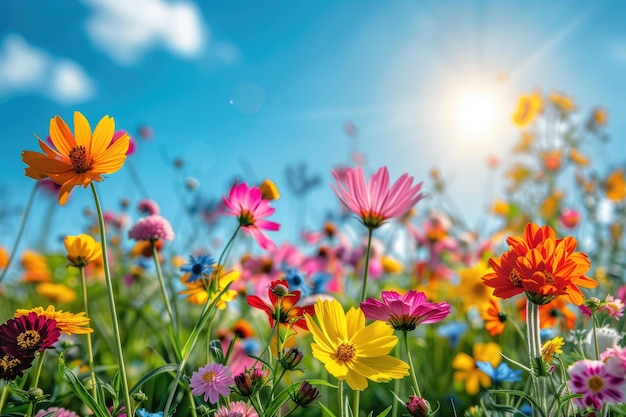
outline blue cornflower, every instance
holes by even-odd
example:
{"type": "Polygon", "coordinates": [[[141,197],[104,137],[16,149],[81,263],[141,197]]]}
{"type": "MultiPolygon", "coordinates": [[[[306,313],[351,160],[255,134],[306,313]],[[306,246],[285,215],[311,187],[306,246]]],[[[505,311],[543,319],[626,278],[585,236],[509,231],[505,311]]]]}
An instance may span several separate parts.
{"type": "Polygon", "coordinates": [[[189,258],[189,262],[181,267],[180,266],[180,271],[190,273],[190,275],[186,282],[193,282],[197,281],[201,279],[203,275],[208,275],[212,273],[214,269],[215,260],[208,255],[201,255],[196,259],[190,255],[189,258]]]}
{"type": "Polygon", "coordinates": [[[303,275],[294,268],[289,268],[291,269],[287,269],[285,278],[289,286],[290,291],[298,290],[303,298],[308,296],[311,294],[312,290],[311,286],[307,283],[303,275]]]}
{"type": "Polygon", "coordinates": [[[543,342],[544,341],[550,340],[554,338],[554,334],[551,328],[545,328],[540,330],[540,338],[543,342]]]}
{"type": "Polygon", "coordinates": [[[332,279],[331,273],[324,272],[318,271],[311,276],[311,283],[313,287],[312,292],[314,294],[328,294],[328,285],[332,279]]]}
{"type": "Polygon", "coordinates": [[[141,409],[137,409],[136,411],[139,415],[141,417],[163,417],[163,411],[161,411],[154,413],[149,412],[145,409],[143,408],[141,409]]]}
{"type": "Polygon", "coordinates": [[[490,377],[495,386],[501,382],[516,382],[521,380],[522,370],[512,370],[506,362],[501,362],[496,369],[490,362],[481,361],[477,361],[476,364],[479,369],[490,377]]]}
{"type": "Polygon", "coordinates": [[[459,340],[466,332],[468,327],[466,323],[458,321],[452,321],[438,327],[437,333],[440,337],[444,337],[448,339],[452,347],[454,348],[458,345],[459,340]]]}

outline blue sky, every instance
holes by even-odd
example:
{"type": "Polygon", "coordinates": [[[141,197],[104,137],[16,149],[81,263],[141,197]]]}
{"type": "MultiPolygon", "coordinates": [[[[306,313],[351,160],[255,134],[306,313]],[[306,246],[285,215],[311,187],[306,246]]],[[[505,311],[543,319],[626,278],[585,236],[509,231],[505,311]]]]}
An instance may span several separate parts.
{"type": "MultiPolygon", "coordinates": [[[[137,126],[147,123],[154,131],[153,139],[141,142],[132,162],[150,196],[159,202],[166,216],[174,216],[176,188],[171,160],[181,157],[185,162],[185,174],[199,179],[202,194],[219,197],[236,176],[251,183],[270,176],[282,187],[284,197],[276,203],[278,220],[284,224],[284,237],[295,235],[294,199],[284,187],[284,167],[306,161],[311,172],[322,175],[322,185],[309,196],[308,226],[319,226],[326,210],[337,206],[329,184],[331,167],[348,163],[354,146],[367,157],[366,170],[387,164],[394,179],[405,171],[424,181],[432,168],[439,168],[450,185],[450,193],[472,222],[489,202],[482,200],[488,173],[484,162],[488,155],[504,155],[518,137],[509,122],[518,95],[536,89],[565,92],[576,100],[583,114],[598,105],[609,110],[610,164],[623,163],[625,122],[626,30],[623,25],[626,5],[619,1],[376,1],[372,0],[318,1],[191,1],[141,0],[23,1],[7,0],[0,16],[0,167],[5,205],[24,207],[33,182],[24,176],[20,151],[37,147],[33,132],[44,138],[50,118],[57,114],[71,121],[73,110],[81,110],[94,125],[105,113],[115,117],[117,127],[134,132],[137,126]],[[465,97],[487,97],[493,113],[478,132],[464,125],[458,107],[465,97]],[[342,127],[349,120],[358,127],[357,139],[347,137],[342,127]]],[[[98,186],[104,206],[115,210],[122,195],[136,201],[141,197],[126,167],[98,186]]],[[[77,189],[59,219],[60,234],[82,233],[83,223],[75,223],[77,213],[91,205],[90,192],[77,189]]],[[[0,244],[10,245],[17,227],[13,222],[1,224],[0,244]]],[[[37,219],[26,237],[37,237],[37,219]]],[[[36,213],[43,213],[43,204],[36,205],[36,213]]]]}

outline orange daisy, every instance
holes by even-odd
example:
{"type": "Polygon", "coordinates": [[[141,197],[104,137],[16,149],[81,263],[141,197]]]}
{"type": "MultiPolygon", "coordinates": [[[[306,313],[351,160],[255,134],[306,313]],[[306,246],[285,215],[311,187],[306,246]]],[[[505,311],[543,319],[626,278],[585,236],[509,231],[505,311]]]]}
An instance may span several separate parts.
{"type": "Polygon", "coordinates": [[[114,120],[107,115],[100,120],[93,133],[88,121],[80,112],[76,111],[74,115],[74,135],[63,119],[57,115],[50,120],[50,137],[53,147],[38,138],[42,153],[27,150],[22,152],[22,159],[28,166],[25,170],[25,176],[38,180],[48,177],[57,184],[61,186],[59,193],[59,205],[65,205],[73,187],[81,185],[86,188],[92,181],[103,181],[102,175],[114,173],[120,169],[124,163],[129,145],[130,137],[125,134],[113,141],[114,129],[114,120]]]}
{"type": "Polygon", "coordinates": [[[491,336],[495,336],[503,333],[505,327],[505,323],[507,319],[506,314],[500,309],[500,305],[498,301],[492,298],[489,305],[481,311],[481,316],[485,322],[485,328],[491,336]]]}

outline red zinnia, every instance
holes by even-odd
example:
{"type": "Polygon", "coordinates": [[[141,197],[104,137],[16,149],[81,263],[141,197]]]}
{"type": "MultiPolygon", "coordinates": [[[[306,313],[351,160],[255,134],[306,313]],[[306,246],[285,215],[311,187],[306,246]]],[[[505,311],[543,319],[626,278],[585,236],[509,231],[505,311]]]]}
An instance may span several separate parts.
{"type": "Polygon", "coordinates": [[[260,297],[252,295],[247,297],[248,304],[254,307],[265,311],[269,318],[270,326],[274,327],[274,322],[278,321],[279,323],[302,328],[308,330],[306,322],[304,318],[305,313],[313,316],[315,312],[313,305],[303,306],[295,306],[300,299],[301,295],[300,291],[296,290],[290,293],[287,281],[283,280],[276,280],[271,283],[268,291],[268,295],[270,303],[263,301],[260,297]]]}
{"type": "Polygon", "coordinates": [[[0,347],[6,354],[20,359],[33,356],[37,352],[41,352],[46,349],[51,348],[53,344],[57,342],[60,335],[60,331],[54,319],[49,319],[44,316],[39,316],[34,311],[25,316],[21,316],[10,320],[0,326],[0,347]]]}

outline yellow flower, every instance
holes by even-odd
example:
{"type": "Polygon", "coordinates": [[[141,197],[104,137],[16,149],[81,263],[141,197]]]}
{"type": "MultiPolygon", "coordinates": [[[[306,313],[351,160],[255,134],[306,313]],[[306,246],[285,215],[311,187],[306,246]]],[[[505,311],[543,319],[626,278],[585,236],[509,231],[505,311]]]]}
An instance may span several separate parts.
{"type": "Polygon", "coordinates": [[[65,236],[64,243],[68,253],[67,257],[72,265],[80,268],[85,266],[90,263],[98,261],[102,256],[102,252],[101,243],[95,241],[92,236],[85,234],[81,234],[77,236],[65,236]]]}
{"type": "Polygon", "coordinates": [[[385,273],[390,274],[398,274],[403,272],[403,267],[402,263],[395,259],[389,256],[383,256],[382,261],[382,266],[385,273]]]}
{"type": "Polygon", "coordinates": [[[549,97],[549,100],[563,113],[568,113],[576,110],[576,105],[573,100],[569,97],[563,94],[556,92],[552,92],[549,97]]]}
{"type": "Polygon", "coordinates": [[[61,186],[59,193],[59,203],[64,206],[73,187],[81,185],[86,188],[92,181],[103,181],[102,175],[114,173],[121,168],[126,158],[126,153],[129,146],[130,138],[126,133],[113,143],[114,127],[114,119],[104,115],[93,132],[87,120],[78,110],[74,114],[74,135],[63,119],[57,115],[51,119],[49,133],[54,147],[50,147],[46,142],[38,138],[42,153],[27,150],[22,152],[22,159],[28,166],[25,170],[25,175],[36,180],[48,177],[57,184],[61,186]]]}
{"type": "Polygon", "coordinates": [[[528,152],[531,148],[535,140],[535,136],[531,133],[526,131],[524,131],[517,145],[514,147],[513,152],[522,153],[528,152]]]}
{"type": "Polygon", "coordinates": [[[42,307],[36,307],[30,310],[24,309],[19,309],[15,312],[14,317],[27,316],[30,312],[34,312],[39,316],[44,316],[49,319],[55,319],[57,326],[61,331],[69,335],[76,334],[81,334],[92,333],[94,330],[88,327],[90,318],[85,317],[85,312],[77,313],[64,312],[61,310],[55,310],[55,306],[49,305],[45,311],[42,307]]]}
{"type": "Polygon", "coordinates": [[[43,282],[51,281],[52,276],[48,266],[46,258],[42,255],[34,251],[26,250],[22,256],[21,264],[24,269],[24,275],[23,280],[28,283],[43,282]]]}
{"type": "Polygon", "coordinates": [[[534,93],[521,96],[518,102],[518,106],[512,117],[514,124],[520,127],[525,127],[532,123],[536,117],[541,112],[543,105],[541,95],[537,90],[534,93]]]}
{"type": "Polygon", "coordinates": [[[503,216],[507,216],[508,215],[510,211],[510,207],[508,203],[504,200],[496,199],[491,205],[490,211],[491,213],[503,216]]]}
{"type": "Polygon", "coordinates": [[[74,301],[76,297],[75,291],[63,284],[56,284],[48,282],[44,282],[37,285],[36,290],[37,294],[50,300],[54,302],[65,303],[70,303],[74,301]]]}
{"type": "Polygon", "coordinates": [[[480,309],[488,305],[493,298],[492,293],[492,289],[486,286],[481,279],[490,269],[485,262],[480,262],[470,268],[465,268],[459,269],[458,274],[461,281],[455,290],[455,295],[461,299],[463,309],[466,313],[473,305],[480,309]]]}
{"type": "Polygon", "coordinates": [[[459,352],[455,357],[451,365],[455,370],[453,377],[454,382],[464,382],[466,391],[469,395],[474,395],[478,393],[481,385],[484,389],[492,385],[490,377],[479,369],[476,364],[477,361],[488,362],[496,369],[501,361],[500,353],[501,349],[499,345],[492,342],[486,343],[475,343],[473,346],[473,357],[463,352],[459,352]]]}
{"type": "Polygon", "coordinates": [[[553,219],[557,214],[562,200],[564,196],[564,192],[560,190],[553,190],[552,194],[548,195],[542,203],[540,209],[540,213],[543,219],[548,220],[553,219]]]}
{"type": "Polygon", "coordinates": [[[280,193],[277,186],[271,179],[266,179],[261,183],[260,188],[262,192],[262,198],[266,200],[276,200],[280,197],[280,193]]]}
{"type": "Polygon", "coordinates": [[[568,153],[569,159],[577,165],[580,166],[588,166],[590,163],[590,159],[579,150],[575,148],[571,148],[568,153]]]}
{"type": "Polygon", "coordinates": [[[305,315],[307,325],[314,339],[312,346],[313,356],[325,365],[327,371],[340,380],[345,380],[351,389],[363,391],[368,385],[367,379],[377,382],[386,382],[392,379],[400,379],[408,375],[408,365],[402,361],[388,355],[397,343],[397,337],[393,335],[393,328],[382,321],[375,321],[369,325],[365,326],[365,317],[360,308],[352,308],[345,314],[341,304],[336,300],[324,300],[318,299],[315,305],[315,315],[317,322],[309,315],[305,315]]]}
{"type": "Polygon", "coordinates": [[[9,258],[9,254],[8,253],[4,247],[0,247],[0,269],[5,269],[8,265],[9,258]]]}
{"type": "Polygon", "coordinates": [[[607,124],[608,122],[608,116],[606,110],[605,110],[601,108],[597,108],[593,110],[592,115],[592,119],[595,124],[599,126],[603,126],[607,124]]]}
{"type": "MultiPolygon", "coordinates": [[[[181,277],[180,282],[188,288],[180,292],[177,294],[187,295],[184,301],[195,304],[205,304],[209,297],[209,293],[207,289],[209,286],[209,280],[201,279],[194,282],[186,282],[190,274],[186,274],[181,277]]],[[[241,274],[239,270],[230,270],[225,273],[222,273],[223,270],[221,266],[219,270],[220,273],[218,283],[218,289],[211,300],[212,302],[218,294],[230,283],[239,280],[241,274]]],[[[227,305],[226,303],[232,301],[237,297],[238,293],[237,291],[229,288],[222,296],[215,306],[223,311],[227,305]]],[[[214,279],[218,271],[213,271],[213,277],[214,279]]]]}
{"type": "Polygon", "coordinates": [[[605,190],[607,197],[611,200],[616,201],[620,201],[626,197],[626,179],[623,170],[617,169],[611,173],[608,177],[605,182],[605,190]]]}
{"type": "Polygon", "coordinates": [[[547,363],[552,363],[555,354],[563,354],[562,347],[564,344],[564,339],[561,337],[556,337],[544,343],[541,350],[542,356],[543,361],[547,363]]]}

